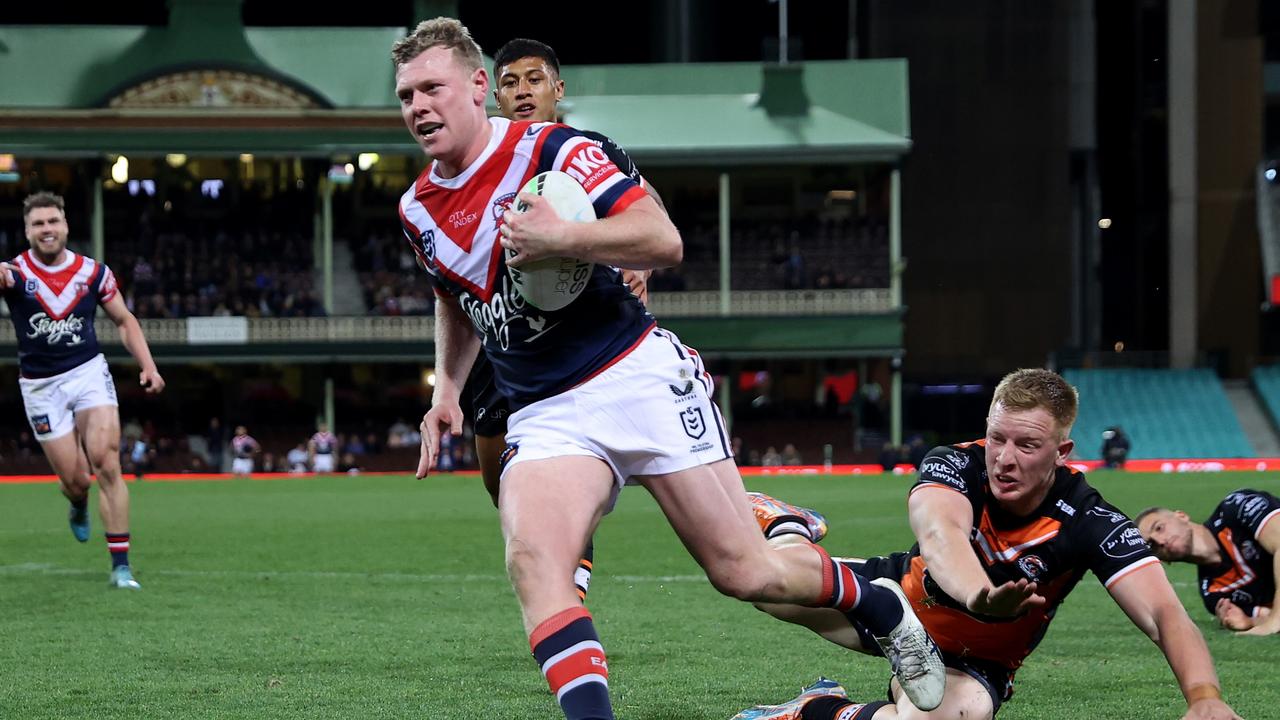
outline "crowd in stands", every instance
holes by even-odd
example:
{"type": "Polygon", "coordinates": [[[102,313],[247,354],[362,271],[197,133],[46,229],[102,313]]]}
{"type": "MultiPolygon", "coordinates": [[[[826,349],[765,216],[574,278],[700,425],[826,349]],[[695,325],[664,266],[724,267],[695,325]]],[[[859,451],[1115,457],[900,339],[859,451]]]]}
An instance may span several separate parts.
{"type": "MultiPolygon", "coordinates": [[[[171,223],[154,228],[144,212],[126,237],[111,237],[106,259],[119,281],[126,303],[138,318],[180,318],[201,316],[312,317],[326,314],[316,286],[312,239],[298,232],[269,225],[251,229],[171,223]]],[[[736,221],[732,228],[731,287],[736,290],[766,290],[888,287],[889,281],[888,235],[885,223],[868,218],[844,219],[799,218],[787,221],[736,221]]],[[[383,233],[348,241],[368,315],[431,315],[434,310],[434,295],[426,275],[419,269],[411,249],[399,233],[383,233]]],[[[654,272],[649,281],[653,293],[719,289],[719,232],[713,224],[682,227],[685,246],[683,265],[654,272]]],[[[21,251],[17,237],[3,241],[5,256],[21,251]]]]}
{"type": "Polygon", "coordinates": [[[355,266],[363,293],[365,306],[371,315],[395,316],[402,315],[431,315],[434,311],[434,294],[426,274],[418,267],[412,251],[401,235],[371,235],[351,248],[355,258],[355,266]]]}
{"type": "Polygon", "coordinates": [[[259,231],[233,232],[220,230],[194,235],[171,233],[140,234],[135,239],[113,243],[108,260],[124,293],[126,304],[139,318],[180,318],[200,316],[313,317],[326,314],[314,288],[312,241],[296,233],[259,231]]]}

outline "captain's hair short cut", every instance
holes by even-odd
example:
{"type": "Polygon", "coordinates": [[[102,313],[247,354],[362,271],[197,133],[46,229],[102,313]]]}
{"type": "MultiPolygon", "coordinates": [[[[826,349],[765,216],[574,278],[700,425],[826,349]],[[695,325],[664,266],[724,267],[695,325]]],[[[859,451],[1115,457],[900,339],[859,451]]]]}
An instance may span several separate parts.
{"type": "Polygon", "coordinates": [[[445,17],[438,17],[420,23],[409,35],[396,41],[392,46],[391,55],[394,65],[398,66],[410,61],[432,47],[443,47],[453,50],[455,59],[469,71],[483,68],[483,58],[480,48],[465,25],[456,19],[445,17]]]}
{"type": "Polygon", "coordinates": [[[539,41],[525,38],[517,38],[509,41],[498,50],[494,57],[493,73],[496,78],[499,74],[501,68],[523,58],[532,57],[544,60],[558,78],[560,73],[560,64],[554,49],[548,45],[539,41]]]}
{"type": "Polygon", "coordinates": [[[1172,513],[1173,511],[1168,508],[1160,506],[1153,506],[1143,510],[1134,517],[1133,521],[1135,525],[1139,525],[1143,519],[1151,515],[1167,513],[1172,513]]]}
{"type": "Polygon", "coordinates": [[[1006,375],[996,387],[991,405],[992,409],[998,404],[1009,410],[1033,410],[1039,408],[1046,410],[1056,421],[1062,440],[1068,436],[1077,416],[1078,408],[1078,391],[1059,374],[1045,369],[1031,368],[1017,370],[1006,375]]]}
{"type": "Polygon", "coordinates": [[[65,217],[65,202],[63,197],[54,193],[47,191],[39,191],[28,196],[24,199],[23,208],[23,216],[24,220],[28,218],[30,214],[34,209],[52,207],[57,208],[65,217]]]}

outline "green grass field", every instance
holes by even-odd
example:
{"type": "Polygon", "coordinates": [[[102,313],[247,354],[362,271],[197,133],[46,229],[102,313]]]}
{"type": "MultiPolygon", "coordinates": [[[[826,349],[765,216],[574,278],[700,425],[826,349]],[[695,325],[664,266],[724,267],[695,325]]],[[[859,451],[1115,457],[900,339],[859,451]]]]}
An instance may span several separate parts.
{"type": "MultiPolygon", "coordinates": [[[[65,503],[52,485],[0,485],[0,598],[4,611],[0,649],[0,718],[561,718],[531,657],[504,574],[497,518],[477,478],[442,477],[429,479],[379,478],[133,484],[133,562],[143,593],[107,591],[108,558],[95,515],[94,538],[86,546],[75,543],[65,525],[65,503]]],[[[629,488],[596,537],[596,574],[589,602],[609,657],[615,709],[624,720],[724,719],[749,704],[788,699],[820,673],[840,679],[857,699],[881,698],[888,674],[884,661],[850,653],[715,593],[681,547],[650,498],[639,488],[629,488]]],[[[1185,708],[1163,658],[1090,576],[1068,600],[1039,649],[1018,674],[1016,695],[999,716],[1004,720],[1068,718],[1178,718],[1185,708]]],[[[825,544],[836,554],[865,555],[905,549],[911,541],[905,518],[906,477],[751,479],[748,485],[827,512],[833,528],[825,544]]],[[[1280,717],[1279,638],[1236,637],[1214,628],[1195,595],[1193,567],[1179,564],[1169,573],[1210,643],[1230,702],[1247,719],[1280,717]]],[[[1247,485],[1280,494],[1280,474],[1132,475],[1096,473],[1090,479],[1114,503],[1132,514],[1155,501],[1181,507],[1200,520],[1228,490],[1247,485]]]]}

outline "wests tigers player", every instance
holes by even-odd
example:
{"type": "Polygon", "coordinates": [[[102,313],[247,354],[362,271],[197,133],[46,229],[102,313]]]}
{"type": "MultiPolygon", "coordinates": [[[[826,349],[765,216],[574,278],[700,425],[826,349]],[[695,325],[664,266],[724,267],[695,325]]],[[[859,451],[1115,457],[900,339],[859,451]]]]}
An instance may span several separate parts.
{"type": "Polygon", "coordinates": [[[69,520],[75,539],[86,543],[90,533],[87,507],[90,468],[98,479],[100,511],[112,560],[111,587],[140,589],[129,566],[129,492],[119,470],[120,430],[115,387],[93,328],[99,304],[118,328],[124,345],[141,367],[139,381],[148,393],[160,393],[165,384],[154,363],[141,327],[120,296],[114,275],[107,266],[66,249],[69,230],[62,197],[39,191],[24,200],[24,226],[30,249],[0,266],[0,289],[8,305],[19,342],[20,385],[29,422],[70,503],[69,520]]]}
{"type": "Polygon", "coordinates": [[[1197,565],[1200,593],[1206,609],[1217,617],[1224,628],[1252,635],[1268,635],[1280,632],[1280,613],[1275,612],[1276,580],[1280,559],[1280,499],[1264,491],[1241,489],[1228,494],[1204,524],[1193,523],[1185,512],[1155,506],[1144,511],[1135,518],[1139,529],[1160,559],[1169,562],[1187,562],[1197,565]]]}
{"type": "MultiPolygon", "coordinates": [[[[1076,390],[1057,374],[1040,368],[1013,371],[997,385],[988,415],[985,440],[936,448],[926,456],[908,500],[909,521],[918,543],[910,551],[849,563],[869,576],[898,580],[927,629],[943,651],[947,669],[945,698],[939,708],[925,716],[902,702],[896,687],[892,690],[896,703],[880,701],[853,703],[839,686],[825,679],[785,705],[751,708],[734,720],[888,720],[899,718],[939,720],[990,720],[1012,694],[1014,673],[1039,644],[1062,602],[1087,572],[1093,574],[1127,615],[1163,652],[1187,702],[1184,719],[1238,720],[1238,716],[1222,701],[1215,670],[1203,638],[1188,616],[1155,557],[1130,519],[1106,502],[1067,461],[1074,444],[1069,435],[1079,407],[1076,390]]],[[[782,619],[802,624],[836,643],[861,652],[880,652],[859,622],[828,610],[772,606],[761,608],[782,619]]]]}

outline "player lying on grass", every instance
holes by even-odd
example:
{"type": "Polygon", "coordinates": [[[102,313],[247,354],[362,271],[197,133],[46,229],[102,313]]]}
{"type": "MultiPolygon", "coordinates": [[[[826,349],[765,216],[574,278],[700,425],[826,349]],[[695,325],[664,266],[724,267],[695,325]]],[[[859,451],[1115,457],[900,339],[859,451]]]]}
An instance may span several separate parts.
{"type": "Polygon", "coordinates": [[[1273,522],[1280,514],[1280,500],[1266,492],[1243,489],[1228,494],[1204,524],[1193,523],[1185,512],[1153,507],[1141,512],[1136,519],[1139,530],[1161,561],[1194,563],[1198,569],[1200,594],[1208,611],[1216,616],[1223,627],[1252,635],[1270,635],[1280,631],[1280,614],[1273,612],[1280,543],[1280,522],[1273,522]]]}
{"type": "MultiPolygon", "coordinates": [[[[943,720],[990,720],[1011,695],[1013,674],[1038,644],[1061,602],[1088,570],[1096,576],[1127,615],[1163,651],[1189,705],[1184,718],[1228,720],[1239,717],[1222,701],[1218,681],[1206,644],[1178,600],[1159,563],[1130,520],[1103,499],[1066,461],[1074,445],[1068,437],[1077,412],[1077,391],[1055,373],[1037,369],[1012,372],[998,385],[989,411],[985,440],[936,448],[924,460],[908,501],[910,525],[919,543],[909,551],[865,560],[840,560],[862,575],[899,582],[916,613],[942,650],[947,673],[943,703],[926,714],[904,701],[897,683],[890,683],[890,701],[853,702],[837,683],[822,678],[789,703],[745,709],[734,720],[886,720],[892,718],[943,720]]],[[[881,651],[858,620],[831,609],[757,604],[775,617],[808,627],[831,642],[872,655],[881,651]]],[[[807,542],[803,524],[793,523],[766,532],[772,543],[807,542]]]]}

